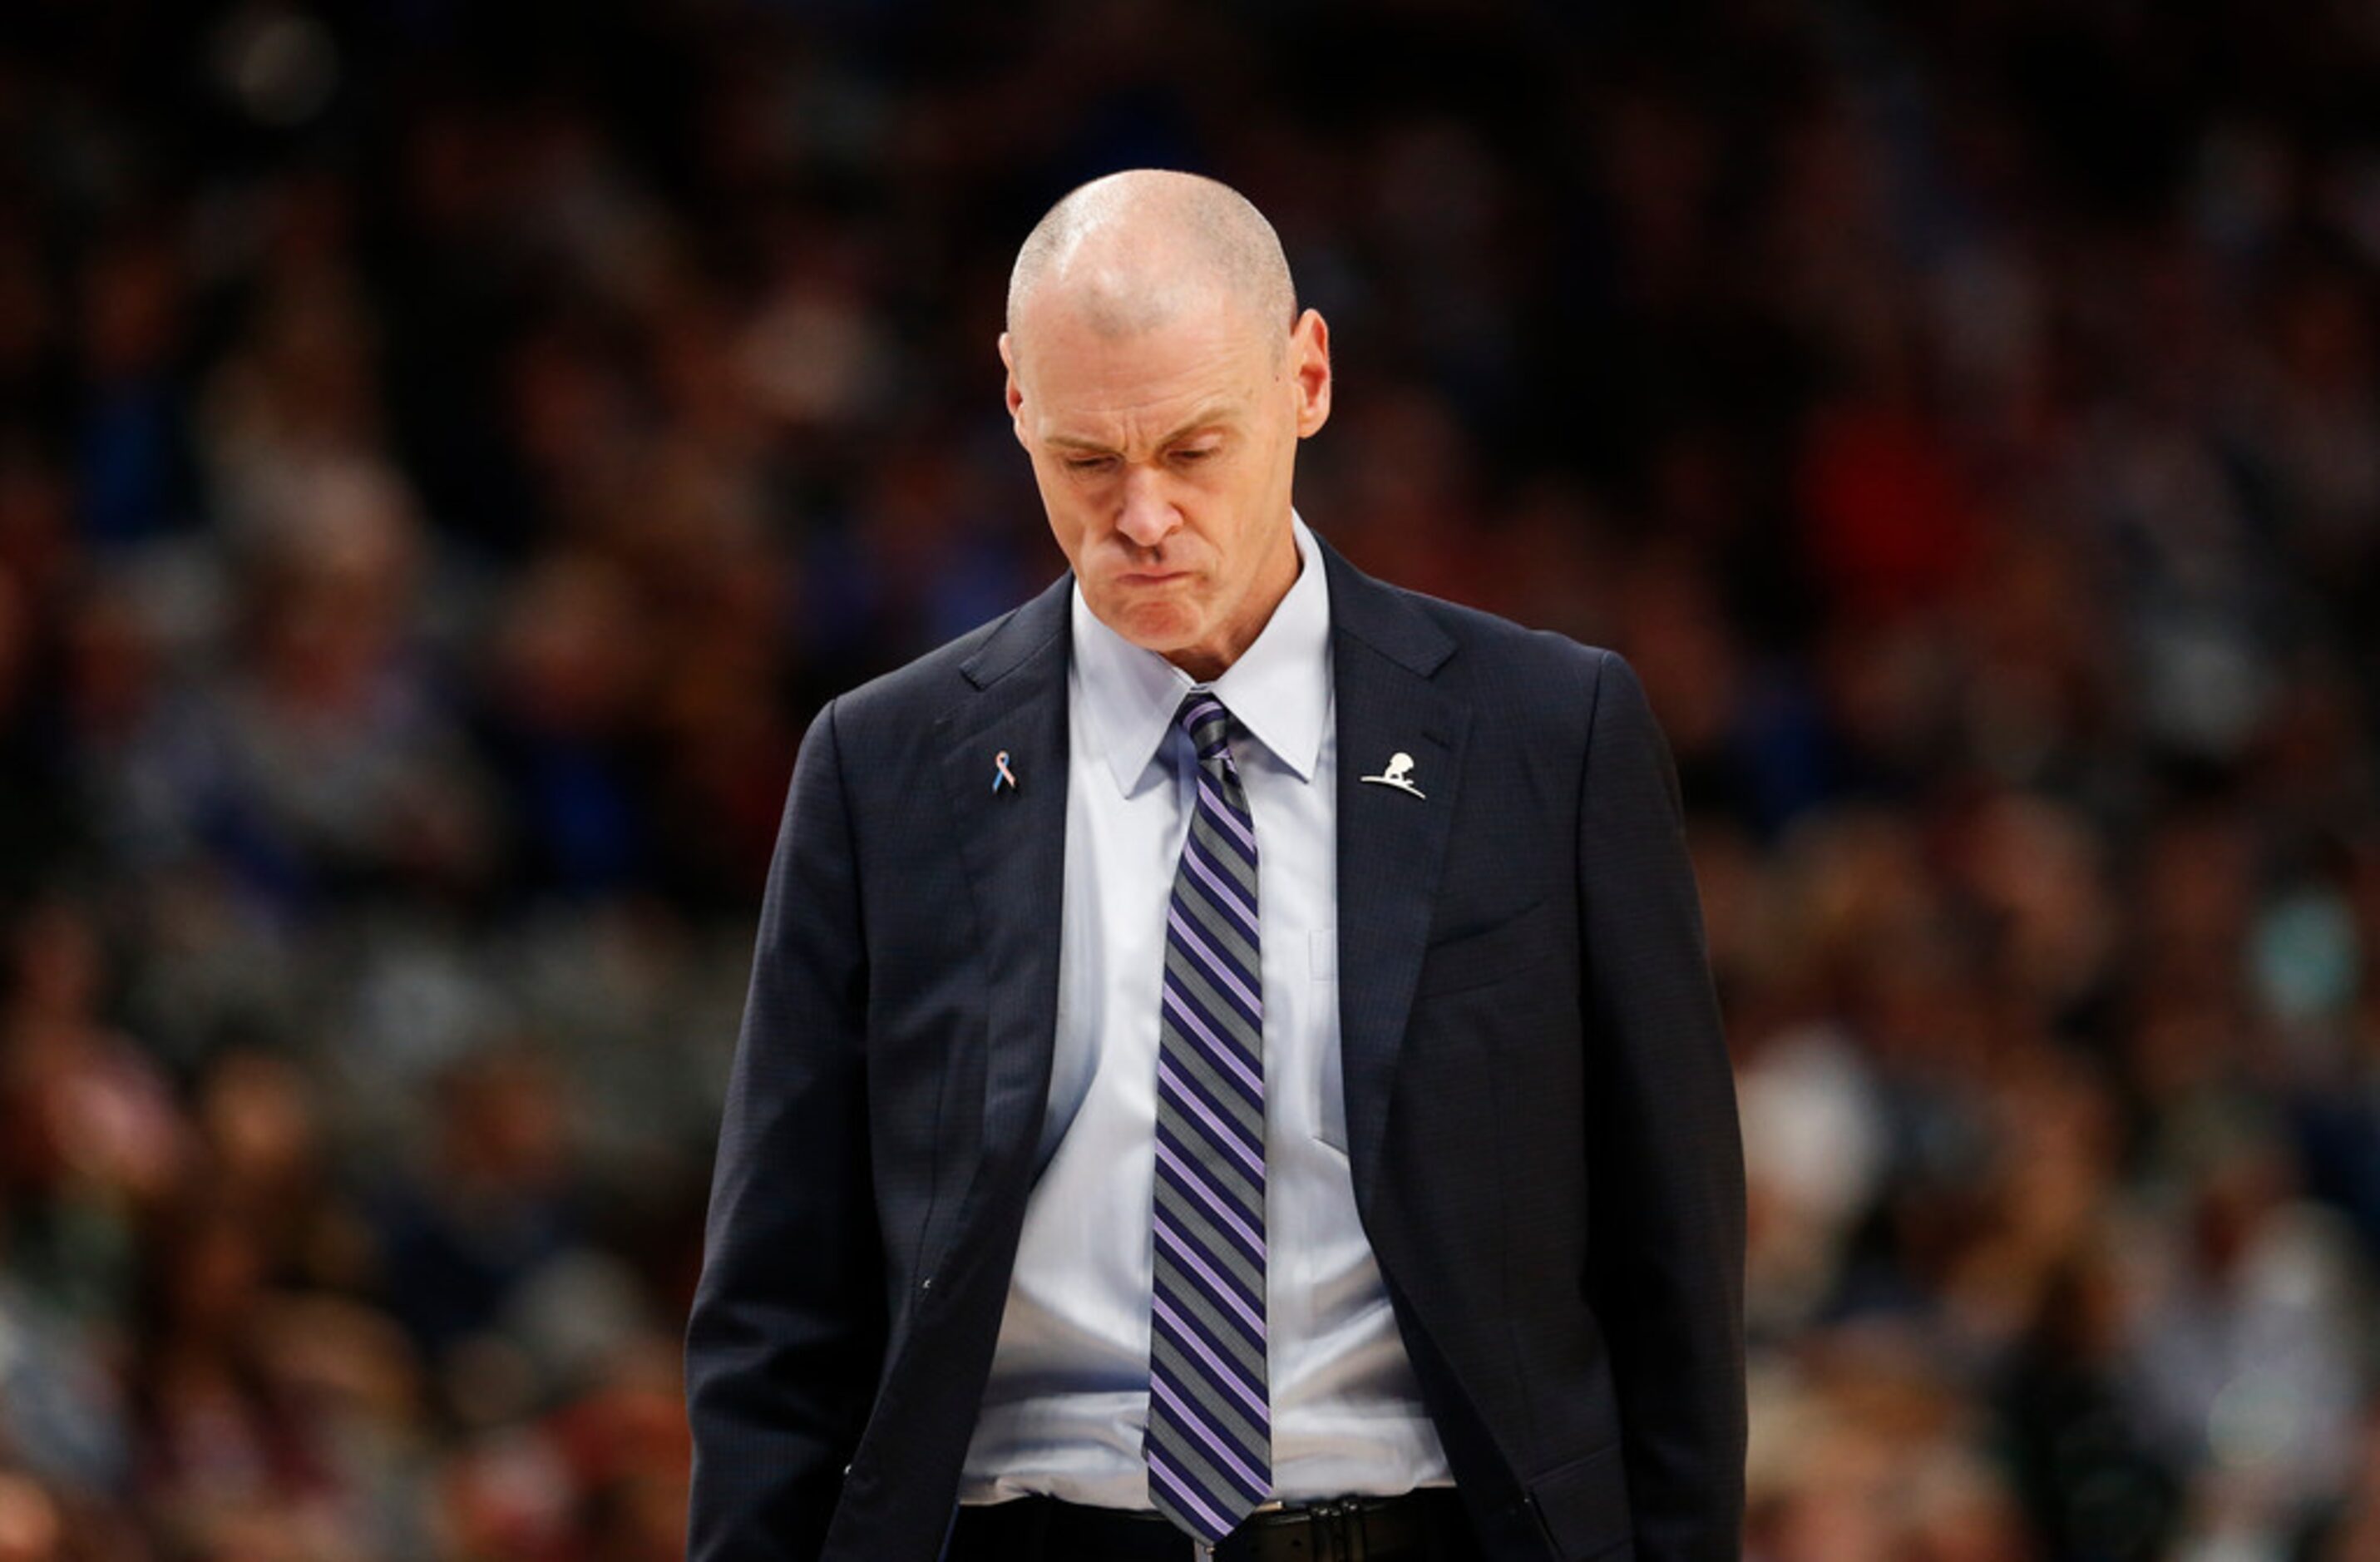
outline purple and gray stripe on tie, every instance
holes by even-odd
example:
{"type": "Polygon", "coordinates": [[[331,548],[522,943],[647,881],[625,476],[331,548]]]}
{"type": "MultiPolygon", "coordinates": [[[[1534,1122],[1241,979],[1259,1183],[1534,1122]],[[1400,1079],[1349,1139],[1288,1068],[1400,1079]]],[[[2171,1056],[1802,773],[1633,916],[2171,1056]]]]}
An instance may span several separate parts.
{"type": "Polygon", "coordinates": [[[1175,716],[1198,758],[1197,799],[1169,905],[1160,1033],[1149,1400],[1146,1444],[1151,1501],[1179,1527],[1209,1543],[1219,1540],[1271,1494],[1264,1275],[1263,1012],[1257,899],[1257,840],[1245,790],[1230,750],[1230,714],[1213,695],[1196,691],[1185,698],[1175,716]]]}

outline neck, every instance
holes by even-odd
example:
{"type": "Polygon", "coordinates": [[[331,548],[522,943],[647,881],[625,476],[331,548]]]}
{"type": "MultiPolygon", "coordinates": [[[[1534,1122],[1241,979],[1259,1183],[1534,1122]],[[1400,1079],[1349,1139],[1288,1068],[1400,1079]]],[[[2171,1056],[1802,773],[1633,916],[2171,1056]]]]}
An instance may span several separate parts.
{"type": "Polygon", "coordinates": [[[1304,562],[1291,526],[1284,525],[1280,531],[1278,546],[1261,567],[1243,608],[1217,642],[1184,647],[1166,653],[1167,660],[1201,684],[1219,679],[1260,636],[1278,606],[1301,575],[1304,562]]]}

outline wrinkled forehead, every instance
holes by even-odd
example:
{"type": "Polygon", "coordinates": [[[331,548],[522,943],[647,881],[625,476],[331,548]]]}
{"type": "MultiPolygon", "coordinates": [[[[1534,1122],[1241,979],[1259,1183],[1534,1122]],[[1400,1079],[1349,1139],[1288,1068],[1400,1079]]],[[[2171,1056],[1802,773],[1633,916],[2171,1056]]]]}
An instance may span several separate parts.
{"type": "Polygon", "coordinates": [[[1161,289],[1040,287],[1022,302],[1012,325],[1011,350],[1021,381],[1053,383],[1088,374],[1110,380],[1121,377],[1172,378],[1199,366],[1224,379],[1261,378],[1281,368],[1289,335],[1285,323],[1261,318],[1232,292],[1190,279],[1161,289]]]}

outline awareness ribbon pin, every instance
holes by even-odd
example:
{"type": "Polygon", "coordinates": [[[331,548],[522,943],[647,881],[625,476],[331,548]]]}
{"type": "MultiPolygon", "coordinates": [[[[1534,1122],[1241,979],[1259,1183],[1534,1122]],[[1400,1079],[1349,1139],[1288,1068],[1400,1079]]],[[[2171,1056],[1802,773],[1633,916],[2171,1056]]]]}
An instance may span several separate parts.
{"type": "Polygon", "coordinates": [[[1004,784],[1013,792],[1020,789],[1018,780],[1010,766],[1010,755],[1008,750],[1000,750],[995,759],[995,776],[991,786],[992,792],[997,795],[1004,784]]]}

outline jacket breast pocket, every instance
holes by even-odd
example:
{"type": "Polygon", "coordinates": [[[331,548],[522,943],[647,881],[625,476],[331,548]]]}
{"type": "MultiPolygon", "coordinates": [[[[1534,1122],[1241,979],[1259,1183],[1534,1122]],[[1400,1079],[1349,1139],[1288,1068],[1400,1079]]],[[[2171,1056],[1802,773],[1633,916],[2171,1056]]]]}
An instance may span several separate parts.
{"type": "Polygon", "coordinates": [[[1621,1445],[1615,1442],[1596,1452],[1564,1463],[1529,1485],[1527,1500],[1556,1555],[1568,1562],[1624,1562],[1633,1556],[1633,1521],[1627,1495],[1621,1445]]]}
{"type": "Polygon", "coordinates": [[[1489,925],[1429,945],[1426,950],[1415,991],[1417,998],[1484,987],[1504,980],[1548,959],[1556,952],[1554,908],[1542,898],[1489,925]]]}

